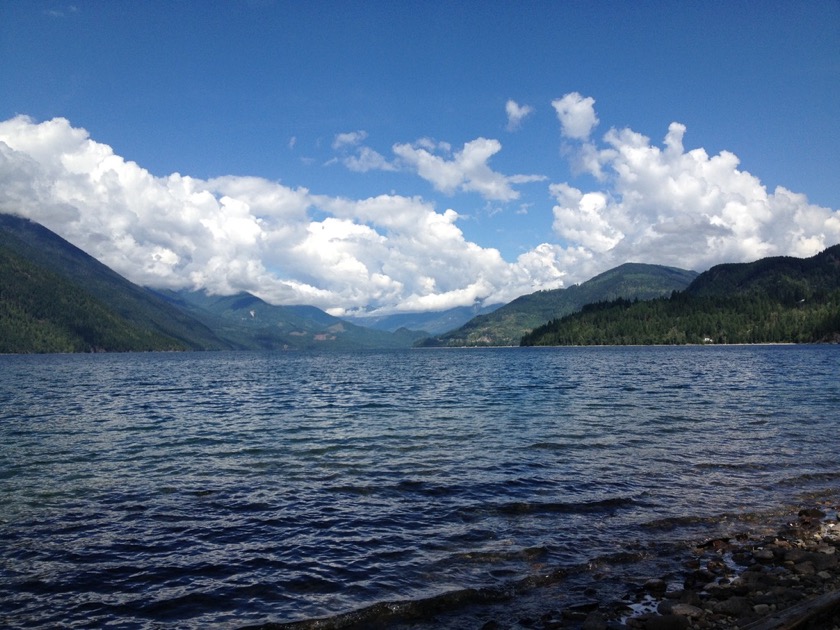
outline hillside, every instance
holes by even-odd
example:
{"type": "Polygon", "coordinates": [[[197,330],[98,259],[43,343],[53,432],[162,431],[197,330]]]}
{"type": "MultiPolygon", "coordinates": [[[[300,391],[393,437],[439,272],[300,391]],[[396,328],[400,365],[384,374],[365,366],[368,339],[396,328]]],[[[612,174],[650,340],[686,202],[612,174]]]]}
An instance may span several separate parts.
{"type": "Polygon", "coordinates": [[[621,300],[591,304],[578,313],[554,320],[523,337],[521,345],[586,345],[714,343],[801,343],[840,340],[840,245],[836,245],[811,258],[773,257],[750,263],[718,265],[700,275],[682,292],[676,292],[670,297],[644,302],[621,300]]]}
{"type": "Polygon", "coordinates": [[[203,322],[220,336],[243,349],[381,349],[410,347],[422,334],[400,329],[394,333],[361,327],[332,316],[313,306],[280,306],[272,305],[249,293],[241,293],[229,296],[210,295],[202,291],[160,291],[160,295],[195,318],[203,322]]]}
{"type": "Polygon", "coordinates": [[[0,352],[73,352],[96,351],[262,349],[362,349],[410,347],[422,334],[401,330],[392,333],[364,328],[341,320],[311,306],[273,306],[252,295],[213,296],[200,292],[155,291],[135,285],[43,226],[21,218],[0,214],[0,352]]]}
{"type": "Polygon", "coordinates": [[[0,215],[0,352],[52,352],[214,349],[230,347],[204,325],[162,300],[151,292],[128,281],[60,237],[38,224],[11,215],[0,215]]]}
{"type": "Polygon", "coordinates": [[[477,316],[459,328],[423,342],[425,346],[493,346],[518,345],[523,335],[550,320],[580,310],[584,305],[595,302],[620,298],[647,300],[662,296],[687,287],[697,276],[696,272],[669,267],[636,263],[627,263],[599,275],[581,284],[567,288],[538,292],[520,297],[488,314],[477,316]]]}

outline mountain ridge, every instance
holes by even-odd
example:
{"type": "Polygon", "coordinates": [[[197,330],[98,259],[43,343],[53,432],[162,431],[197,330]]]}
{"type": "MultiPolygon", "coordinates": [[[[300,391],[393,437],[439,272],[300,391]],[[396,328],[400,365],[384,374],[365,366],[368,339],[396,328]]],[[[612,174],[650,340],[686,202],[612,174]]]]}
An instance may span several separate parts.
{"type": "MultiPolygon", "coordinates": [[[[0,213],[0,352],[51,352],[173,350],[339,349],[344,350],[407,348],[413,346],[542,344],[558,322],[597,317],[605,321],[626,309],[677,309],[677,318],[692,319],[690,310],[717,309],[735,323],[758,311],[771,320],[783,319],[783,324],[754,324],[747,333],[734,329],[716,330],[704,319],[704,340],[756,342],[786,334],[795,341],[812,341],[815,334],[840,339],[840,265],[840,244],[806,260],[787,256],[770,257],[749,263],[723,263],[701,273],[645,263],[626,263],[572,287],[528,294],[473,318],[459,328],[422,341],[426,333],[397,327],[393,332],[364,327],[311,306],[274,306],[250,293],[214,295],[201,291],[152,290],[132,283],[43,226],[16,216],[0,213]],[[515,333],[536,321],[542,322],[516,340],[515,333]],[[808,316],[810,331],[791,333],[808,316]]],[[[699,328],[666,337],[620,337],[613,343],[635,341],[682,343],[697,339],[699,328]]],[[[608,340],[605,332],[594,332],[590,325],[588,338],[574,337],[580,343],[608,340]]],[[[429,317],[450,316],[446,312],[429,317]]]]}
{"type": "Polygon", "coordinates": [[[232,296],[211,296],[202,292],[179,292],[151,289],[134,284],[42,225],[21,217],[0,212],[0,352],[77,352],[100,351],[305,349],[409,348],[422,334],[408,331],[386,332],[366,329],[336,318],[313,306],[272,306],[252,294],[242,293],[232,296]],[[237,317],[254,310],[254,318],[237,317]]]}
{"type": "Polygon", "coordinates": [[[519,345],[521,337],[530,330],[550,320],[581,309],[585,304],[622,297],[644,299],[652,299],[686,287],[698,276],[697,272],[672,267],[642,263],[626,263],[598,275],[585,282],[570,287],[536,292],[522,296],[486,315],[479,315],[457,329],[421,342],[426,346],[476,346],[519,345]]]}
{"type": "MultiPolygon", "coordinates": [[[[37,331],[50,329],[64,339],[54,351],[60,351],[69,347],[74,351],[99,350],[168,350],[229,349],[228,345],[201,324],[156,296],[149,290],[132,283],[72,244],[38,223],[8,214],[0,214],[0,248],[3,252],[6,268],[3,277],[4,303],[4,339],[11,338],[16,327],[37,331]],[[90,319],[81,308],[63,314],[59,308],[62,297],[73,296],[71,301],[88,303],[101,320],[98,328],[96,317],[90,319]],[[115,339],[113,334],[134,337],[135,341],[115,339]],[[45,295],[49,295],[56,303],[38,302],[45,295]],[[18,304],[12,304],[12,293],[18,296],[18,304]],[[110,340],[105,346],[100,344],[106,339],[110,340]],[[22,309],[27,303],[31,310],[22,309]]],[[[47,345],[43,351],[51,351],[47,345]]]]}
{"type": "Polygon", "coordinates": [[[717,265],[702,273],[683,291],[673,293],[670,297],[642,302],[623,300],[590,304],[580,312],[553,320],[523,336],[520,345],[597,345],[713,343],[807,343],[840,341],[840,243],[808,258],[784,256],[769,257],[748,263],[728,263],[717,265]]]}

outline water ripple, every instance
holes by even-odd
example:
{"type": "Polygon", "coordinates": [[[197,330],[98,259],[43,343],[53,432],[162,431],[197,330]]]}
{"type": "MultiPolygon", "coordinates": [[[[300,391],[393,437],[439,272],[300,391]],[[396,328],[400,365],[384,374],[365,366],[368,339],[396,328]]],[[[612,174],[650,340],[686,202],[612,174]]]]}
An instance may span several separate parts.
{"type": "Polygon", "coordinates": [[[648,548],[723,529],[804,494],[832,489],[840,476],[837,452],[838,349],[830,347],[616,348],[393,352],[348,354],[170,354],[87,356],[0,357],[0,623],[12,626],[232,627],[269,622],[300,622],[304,628],[327,616],[332,624],[422,619],[431,609],[451,616],[474,605],[519,601],[532,589],[554,585],[593,568],[642,562],[648,548]]]}

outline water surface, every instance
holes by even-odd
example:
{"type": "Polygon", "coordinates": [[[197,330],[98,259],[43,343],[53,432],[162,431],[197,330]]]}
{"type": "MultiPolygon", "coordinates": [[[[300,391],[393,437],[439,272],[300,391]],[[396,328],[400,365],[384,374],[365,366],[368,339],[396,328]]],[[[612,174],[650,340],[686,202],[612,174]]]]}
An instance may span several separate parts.
{"type": "Polygon", "coordinates": [[[374,608],[374,619],[390,624],[477,627],[503,610],[514,616],[548,596],[573,605],[586,581],[618,583],[671,547],[745,527],[754,515],[778,513],[807,497],[834,491],[839,481],[840,347],[825,346],[698,347],[437,350],[355,353],[221,353],[0,356],[0,624],[16,627],[228,627],[332,617],[385,602],[418,602],[409,618],[394,606],[374,608]]]}

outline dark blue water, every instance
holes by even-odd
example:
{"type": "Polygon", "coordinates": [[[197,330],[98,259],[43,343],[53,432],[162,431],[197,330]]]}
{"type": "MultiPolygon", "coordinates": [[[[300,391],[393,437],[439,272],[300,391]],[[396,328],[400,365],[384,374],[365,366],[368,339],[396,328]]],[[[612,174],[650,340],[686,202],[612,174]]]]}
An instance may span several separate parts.
{"type": "Polygon", "coordinates": [[[840,482],[840,348],[828,346],[439,350],[348,354],[254,353],[0,356],[0,625],[15,627],[230,627],[331,618],[336,626],[351,621],[478,627],[490,617],[536,605],[548,595],[573,604],[586,580],[616,582],[641,571],[661,553],[687,542],[750,526],[807,498],[834,492],[840,482]]]}

